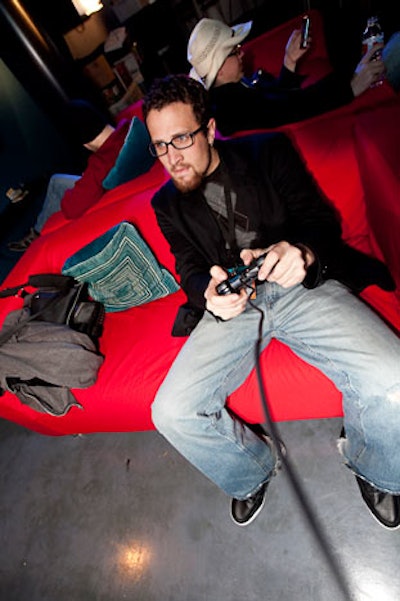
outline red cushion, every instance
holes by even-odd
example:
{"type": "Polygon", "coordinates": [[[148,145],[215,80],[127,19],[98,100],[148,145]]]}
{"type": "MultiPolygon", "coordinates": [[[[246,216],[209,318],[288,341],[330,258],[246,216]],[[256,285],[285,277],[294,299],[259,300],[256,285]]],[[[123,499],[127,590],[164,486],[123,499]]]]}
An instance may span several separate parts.
{"type": "Polygon", "coordinates": [[[355,124],[355,145],[360,168],[361,179],[365,192],[366,210],[371,227],[385,259],[391,269],[400,294],[400,185],[400,97],[399,101],[384,107],[379,111],[369,111],[361,115],[355,124]]]}
{"type": "MultiPolygon", "coordinates": [[[[0,400],[0,416],[42,433],[56,435],[87,432],[143,430],[153,428],[150,407],[157,389],[186,339],[172,337],[170,332],[178,307],[186,299],[180,291],[165,298],[119,313],[107,314],[101,348],[105,356],[96,384],[88,389],[74,392],[85,409],[72,408],[67,415],[60,418],[39,413],[21,404],[15,396],[7,393],[0,400]]],[[[394,93],[385,85],[366,93],[348,106],[326,115],[284,128],[295,142],[325,195],[334,203],[342,215],[344,235],[348,242],[361,249],[386,258],[387,251],[378,235],[372,236],[365,204],[365,174],[372,175],[377,163],[355,152],[354,136],[364,145],[364,113],[373,105],[375,119],[394,93]],[[362,166],[362,178],[360,178],[359,161],[362,166]]],[[[65,260],[80,248],[122,220],[131,221],[139,230],[162,264],[174,273],[174,259],[156,221],[150,202],[154,193],[167,178],[160,164],[156,163],[150,172],[107,193],[83,215],[69,222],[59,212],[49,220],[43,233],[23,255],[5,281],[3,287],[16,285],[26,280],[29,273],[60,272],[65,260]]],[[[262,355],[261,363],[274,420],[338,417],[342,414],[341,395],[330,381],[317,370],[295,356],[291,350],[279,342],[273,341],[262,355]]],[[[241,387],[227,400],[232,410],[249,422],[265,421],[254,370],[241,387]]],[[[361,296],[400,331],[400,304],[395,295],[371,286],[361,296]]],[[[391,126],[391,117],[388,112],[379,144],[388,151],[384,161],[393,176],[393,149],[397,149],[394,127],[388,145],[384,143],[391,126]]],[[[22,303],[18,298],[0,299],[0,325],[8,312],[22,303]]],[[[141,111],[141,101],[130,107],[131,115],[141,111]]],[[[384,219],[383,237],[391,223],[392,216],[384,219]]],[[[281,28],[280,39],[287,38],[293,27],[290,23],[284,36],[281,28]]],[[[391,198],[388,186],[376,190],[385,190],[385,198],[391,198]]],[[[276,56],[275,52],[265,53],[266,58],[276,56]]],[[[390,201],[391,211],[395,209],[394,199],[390,201]]],[[[256,53],[257,44],[255,39],[251,43],[256,53]]]]}

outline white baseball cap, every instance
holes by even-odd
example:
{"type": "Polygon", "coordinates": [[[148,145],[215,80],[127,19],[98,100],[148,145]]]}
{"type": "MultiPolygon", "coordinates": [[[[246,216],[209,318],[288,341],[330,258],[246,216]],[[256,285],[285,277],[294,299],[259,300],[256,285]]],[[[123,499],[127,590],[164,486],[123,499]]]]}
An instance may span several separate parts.
{"type": "Polygon", "coordinates": [[[189,76],[199,81],[208,89],[212,86],[219,70],[232,50],[246,38],[249,33],[252,26],[252,21],[236,25],[231,27],[218,20],[203,18],[197,24],[193,30],[189,39],[187,51],[187,58],[192,67],[189,76]]]}

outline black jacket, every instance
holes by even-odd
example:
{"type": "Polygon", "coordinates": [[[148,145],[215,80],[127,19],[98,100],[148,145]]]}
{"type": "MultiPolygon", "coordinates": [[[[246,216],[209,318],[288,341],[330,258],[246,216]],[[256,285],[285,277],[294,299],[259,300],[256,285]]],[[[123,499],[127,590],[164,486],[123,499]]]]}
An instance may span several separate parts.
{"type": "Polygon", "coordinates": [[[349,80],[334,72],[326,76],[317,82],[304,88],[299,87],[303,78],[283,68],[280,79],[273,78],[262,72],[260,77],[256,76],[257,83],[252,85],[251,78],[237,83],[226,84],[210,89],[210,97],[219,132],[226,136],[238,131],[273,128],[300,121],[327,112],[350,102],[354,97],[349,80]]]}
{"type": "MultiPolygon", "coordinates": [[[[249,229],[258,232],[252,248],[263,248],[282,240],[305,245],[312,249],[316,257],[315,263],[309,270],[303,285],[312,288],[329,278],[338,279],[357,292],[372,283],[376,283],[387,289],[393,289],[394,284],[386,268],[382,263],[348,247],[341,239],[340,219],[334,207],[324,198],[285,134],[257,134],[227,141],[216,141],[216,146],[231,178],[231,184],[237,195],[236,210],[248,216],[249,229]]],[[[191,305],[203,311],[205,306],[204,292],[208,284],[210,267],[215,264],[229,267],[223,235],[200,189],[183,194],[169,181],[154,196],[152,202],[160,228],[168,241],[176,260],[176,269],[191,305]]]]}

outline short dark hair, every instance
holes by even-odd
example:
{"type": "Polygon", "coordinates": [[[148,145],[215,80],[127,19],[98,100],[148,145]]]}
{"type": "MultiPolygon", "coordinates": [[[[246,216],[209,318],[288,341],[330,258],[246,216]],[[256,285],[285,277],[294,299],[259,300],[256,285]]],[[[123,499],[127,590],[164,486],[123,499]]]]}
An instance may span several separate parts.
{"type": "Polygon", "coordinates": [[[148,115],[151,110],[159,110],[175,102],[181,102],[192,106],[194,114],[200,125],[207,125],[211,115],[209,96],[207,91],[202,84],[185,74],[173,74],[162,78],[156,79],[145,96],[143,104],[143,115],[145,123],[148,115]]]}

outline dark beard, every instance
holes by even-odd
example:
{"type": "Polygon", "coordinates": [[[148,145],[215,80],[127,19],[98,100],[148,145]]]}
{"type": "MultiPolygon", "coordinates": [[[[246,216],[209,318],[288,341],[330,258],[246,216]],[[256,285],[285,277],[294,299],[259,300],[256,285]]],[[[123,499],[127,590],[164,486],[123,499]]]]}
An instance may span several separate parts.
{"type": "Polygon", "coordinates": [[[197,173],[196,172],[190,182],[183,182],[174,178],[175,177],[171,176],[174,183],[176,187],[180,192],[185,193],[193,191],[200,187],[204,179],[204,175],[197,173]]]}
{"type": "Polygon", "coordinates": [[[175,179],[171,173],[171,177],[176,187],[180,192],[185,193],[193,191],[199,188],[202,184],[206,176],[208,170],[210,166],[212,159],[212,153],[211,144],[208,147],[208,162],[206,167],[203,173],[194,172],[194,175],[191,181],[187,183],[182,182],[175,179]]]}

